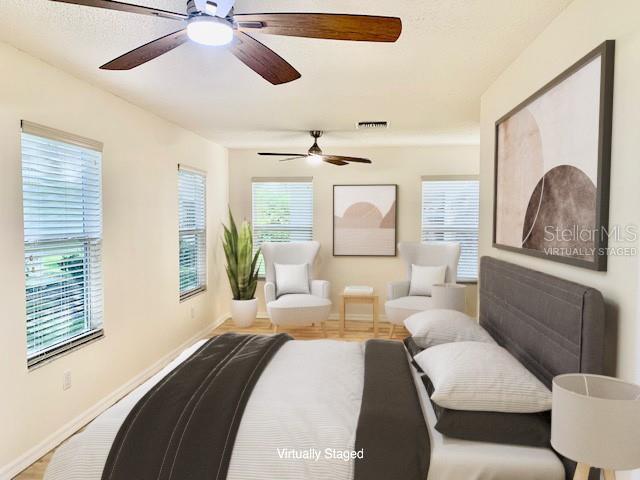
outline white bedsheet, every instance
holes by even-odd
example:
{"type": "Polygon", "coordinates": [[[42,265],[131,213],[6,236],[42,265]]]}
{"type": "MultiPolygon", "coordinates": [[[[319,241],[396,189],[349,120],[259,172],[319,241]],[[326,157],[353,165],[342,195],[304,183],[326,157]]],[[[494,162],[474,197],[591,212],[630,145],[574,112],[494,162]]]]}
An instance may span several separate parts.
{"type": "Polygon", "coordinates": [[[364,370],[363,344],[325,340],[311,341],[291,341],[284,344],[265,370],[256,385],[245,410],[235,443],[227,480],[352,480],[354,462],[324,457],[324,449],[353,450],[362,397],[364,370]],[[294,449],[298,451],[313,449],[320,451],[320,460],[284,459],[279,458],[278,449],[294,449]]]}
{"type": "MultiPolygon", "coordinates": [[[[279,458],[278,449],[295,449],[299,451],[312,448],[319,449],[353,450],[361,402],[364,372],[363,345],[359,343],[319,340],[315,341],[291,341],[284,344],[271,361],[258,381],[246,406],[236,439],[228,473],[227,480],[330,480],[350,480],[353,476],[353,461],[326,458],[322,454],[318,461],[279,458]]],[[[120,427],[137,401],[161,379],[204,343],[200,341],[185,351],[164,369],[94,420],[87,428],[57,449],[46,471],[45,480],[100,480],[111,445],[120,427]]]]}
{"type": "MultiPolygon", "coordinates": [[[[327,340],[287,342],[274,357],[257,383],[243,415],[236,440],[228,473],[227,480],[351,480],[353,476],[353,461],[325,458],[323,449],[353,450],[363,388],[364,360],[362,344],[327,340]],[[300,451],[313,448],[322,451],[319,461],[299,459],[280,460],[278,449],[293,449],[300,451]]],[[[436,418],[422,383],[414,370],[414,378],[428,425],[432,448],[431,463],[428,480],[564,480],[563,466],[551,450],[446,439],[434,429],[436,418]]],[[[119,429],[129,412],[149,389],[202,345],[202,340],[186,350],[168,366],[98,417],[84,430],[57,449],[45,474],[45,480],[100,480],[111,445],[119,429]]]]}

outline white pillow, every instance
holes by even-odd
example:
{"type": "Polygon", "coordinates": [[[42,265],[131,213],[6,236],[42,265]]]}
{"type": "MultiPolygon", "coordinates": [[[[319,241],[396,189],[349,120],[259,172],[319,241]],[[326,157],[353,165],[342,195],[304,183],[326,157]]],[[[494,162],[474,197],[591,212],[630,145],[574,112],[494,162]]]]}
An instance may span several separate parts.
{"type": "Polygon", "coordinates": [[[463,313],[455,310],[441,309],[433,309],[411,315],[404,322],[407,329],[411,334],[416,344],[422,348],[426,348],[445,343],[464,341],[472,341],[496,343],[490,334],[475,320],[463,313]]]}
{"type": "Polygon", "coordinates": [[[412,264],[410,286],[409,296],[431,296],[431,289],[434,284],[444,283],[447,265],[439,266],[421,266],[412,264]]]}
{"type": "Polygon", "coordinates": [[[424,350],[413,358],[433,383],[434,389],[431,399],[441,407],[458,410],[503,412],[508,413],[531,413],[551,410],[552,396],[548,388],[543,384],[521,364],[506,350],[496,344],[477,342],[457,342],[440,345],[424,350]]]}
{"type": "Polygon", "coordinates": [[[287,294],[310,294],[309,283],[308,264],[282,264],[274,263],[277,297],[287,294]]]}

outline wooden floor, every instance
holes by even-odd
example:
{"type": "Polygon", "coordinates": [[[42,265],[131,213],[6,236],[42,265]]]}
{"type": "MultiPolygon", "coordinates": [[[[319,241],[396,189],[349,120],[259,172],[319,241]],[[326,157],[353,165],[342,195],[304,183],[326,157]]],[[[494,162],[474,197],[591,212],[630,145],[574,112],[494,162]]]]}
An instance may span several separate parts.
{"type": "MultiPolygon", "coordinates": [[[[344,337],[339,337],[339,322],[336,320],[331,320],[326,323],[327,329],[327,338],[336,340],[353,341],[362,341],[373,337],[373,330],[371,322],[358,321],[347,321],[344,337]]],[[[236,332],[243,333],[273,333],[269,320],[265,319],[259,319],[252,327],[243,329],[235,327],[230,319],[216,329],[214,333],[236,332]]],[[[302,340],[308,340],[324,338],[321,327],[317,325],[314,327],[306,327],[293,329],[282,328],[278,331],[290,333],[294,338],[302,340]]],[[[379,328],[379,338],[388,338],[390,328],[390,324],[382,321],[379,328]]],[[[394,335],[394,339],[401,340],[409,334],[404,327],[396,326],[394,335]]]]}
{"type": "MultiPolygon", "coordinates": [[[[347,321],[344,337],[340,338],[338,321],[327,321],[327,338],[336,340],[351,341],[362,341],[373,337],[373,329],[371,323],[358,321],[351,322],[347,321]]],[[[227,332],[250,333],[272,333],[271,325],[267,319],[259,319],[253,327],[241,329],[236,328],[230,319],[213,331],[214,335],[227,332]]],[[[54,451],[51,451],[17,476],[15,480],[41,480],[52,455],[54,451]]],[[[294,338],[302,340],[325,339],[320,325],[314,327],[307,327],[295,329],[283,329],[279,331],[290,333],[294,338]]],[[[388,323],[380,323],[379,338],[388,338],[390,329],[388,323]]],[[[398,341],[407,336],[408,332],[402,327],[396,327],[393,338],[398,341]]]]}

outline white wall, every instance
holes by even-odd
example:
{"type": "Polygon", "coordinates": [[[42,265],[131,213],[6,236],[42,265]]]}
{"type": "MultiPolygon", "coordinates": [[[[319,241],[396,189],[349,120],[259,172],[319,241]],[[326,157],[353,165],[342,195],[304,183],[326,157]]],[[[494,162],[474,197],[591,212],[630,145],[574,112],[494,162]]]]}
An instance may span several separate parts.
{"type": "Polygon", "coordinates": [[[65,434],[64,426],[83,420],[82,414],[189,339],[210,326],[227,312],[227,294],[219,245],[219,225],[226,211],[228,176],[227,153],[225,149],[70,76],[5,44],[0,44],[0,174],[0,326],[0,378],[2,382],[0,397],[0,479],[39,457],[37,450],[65,434]],[[20,119],[27,120],[103,142],[103,197],[104,219],[103,256],[105,337],[39,368],[28,371],[26,365],[25,303],[24,282],[20,135],[20,119]],[[208,170],[208,291],[180,304],[178,293],[177,162],[208,170]],[[72,371],[72,389],[61,390],[64,370],[72,371]]]}
{"type": "MultiPolygon", "coordinates": [[[[251,221],[251,177],[313,177],[314,199],[314,238],[322,244],[316,276],[330,281],[334,314],[339,306],[339,294],[348,284],[369,285],[374,287],[383,305],[386,295],[386,286],[389,281],[403,279],[406,273],[399,257],[332,257],[332,193],[334,184],[352,184],[393,183],[398,184],[398,241],[419,241],[421,224],[421,175],[478,175],[479,155],[478,146],[443,146],[439,147],[410,147],[325,149],[329,153],[366,157],[373,161],[373,165],[352,165],[340,167],[325,164],[316,167],[308,165],[304,160],[280,162],[272,158],[258,157],[257,150],[242,149],[229,151],[230,190],[230,204],[237,219],[245,218],[251,221]]],[[[468,304],[470,313],[475,314],[475,285],[468,287],[468,304]]],[[[258,291],[260,313],[265,311],[261,282],[258,291]]],[[[281,147],[278,151],[301,151],[300,147],[281,147]]],[[[367,309],[352,308],[355,314],[367,314],[367,309]]]]}
{"type": "MultiPolygon", "coordinates": [[[[600,273],[492,248],[492,227],[494,152],[494,124],[496,120],[606,39],[616,39],[612,158],[611,165],[610,225],[638,225],[640,220],[640,190],[638,186],[640,175],[640,137],[638,130],[640,123],[640,2],[633,0],[574,0],[514,62],[483,95],[481,105],[481,253],[505,260],[598,288],[607,300],[607,373],[614,373],[628,380],[640,381],[640,328],[638,324],[638,257],[610,257],[608,271],[600,273]]],[[[638,246],[635,244],[610,242],[610,246],[638,246]]],[[[617,478],[626,479],[631,478],[631,474],[622,474],[617,478]]]]}

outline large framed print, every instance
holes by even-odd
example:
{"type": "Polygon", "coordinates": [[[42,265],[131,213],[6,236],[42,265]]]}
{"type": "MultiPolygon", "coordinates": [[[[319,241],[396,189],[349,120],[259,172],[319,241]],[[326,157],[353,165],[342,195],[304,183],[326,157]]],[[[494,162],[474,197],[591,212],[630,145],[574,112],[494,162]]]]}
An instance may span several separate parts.
{"type": "Polygon", "coordinates": [[[333,185],[333,256],[396,256],[397,204],[397,185],[393,184],[383,185],[333,185]]]}
{"type": "Polygon", "coordinates": [[[500,248],[595,270],[606,271],[607,261],[608,214],[613,91],[614,41],[606,41],[500,119],[495,123],[495,156],[493,246],[500,248]]]}

